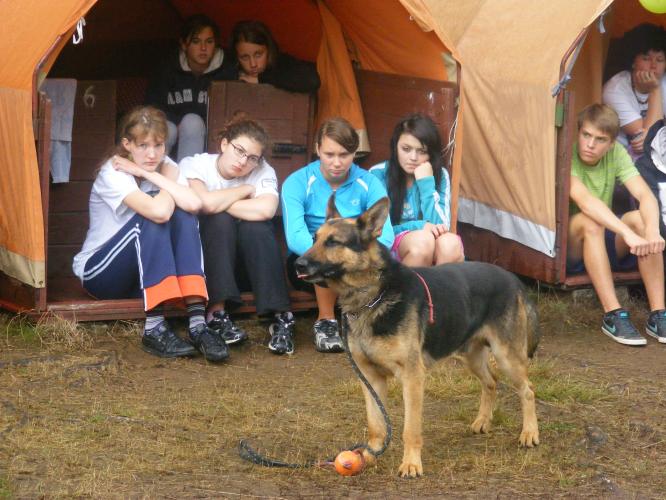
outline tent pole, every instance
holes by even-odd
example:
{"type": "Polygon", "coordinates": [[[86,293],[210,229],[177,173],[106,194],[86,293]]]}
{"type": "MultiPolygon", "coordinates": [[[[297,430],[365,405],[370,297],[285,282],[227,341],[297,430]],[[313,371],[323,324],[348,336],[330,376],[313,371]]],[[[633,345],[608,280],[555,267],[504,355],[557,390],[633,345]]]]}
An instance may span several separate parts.
{"type": "MultiPolygon", "coordinates": [[[[48,60],[52,53],[60,44],[62,40],[62,35],[60,35],[40,60],[33,73],[32,101],[33,105],[33,130],[36,136],[36,149],[39,172],[44,238],[44,267],[47,271],[48,248],[49,196],[50,153],[51,109],[51,103],[44,93],[39,93],[39,76],[44,63],[48,60]]],[[[35,289],[35,308],[39,313],[47,310],[47,293],[48,279],[45,274],[44,281],[44,287],[35,289]]]]}

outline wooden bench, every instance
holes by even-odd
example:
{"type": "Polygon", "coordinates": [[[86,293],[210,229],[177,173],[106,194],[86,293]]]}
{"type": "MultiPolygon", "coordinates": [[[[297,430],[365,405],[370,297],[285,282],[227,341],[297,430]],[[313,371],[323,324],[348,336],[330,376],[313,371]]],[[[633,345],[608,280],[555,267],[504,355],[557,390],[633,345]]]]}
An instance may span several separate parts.
{"type": "MultiPolygon", "coordinates": [[[[123,78],[111,80],[79,80],[78,85],[74,121],[70,183],[56,184],[48,181],[48,123],[48,118],[40,119],[39,149],[43,200],[49,211],[45,215],[47,254],[47,281],[45,289],[32,289],[0,273],[0,306],[13,310],[30,309],[34,316],[50,313],[79,320],[139,319],[145,316],[141,300],[95,300],[88,296],[71,270],[73,256],[80,250],[88,227],[88,198],[97,168],[108,155],[115,141],[116,119],[122,114],[143,101],[147,82],[141,78],[123,78]]],[[[265,124],[274,143],[266,157],[276,170],[280,183],[292,171],[306,164],[311,158],[313,143],[314,100],[307,96],[286,93],[265,85],[250,85],[238,82],[217,82],[210,91],[209,151],[216,151],[218,129],[236,110],[244,110],[265,124]]],[[[366,168],[388,157],[390,133],[397,120],[410,112],[427,112],[435,119],[443,137],[448,137],[455,118],[456,85],[449,83],[359,70],[356,75],[373,153],[358,162],[366,168]]],[[[315,307],[314,295],[306,292],[290,290],[292,310],[301,310],[315,307]]],[[[238,312],[254,312],[254,299],[252,293],[243,293],[244,304],[238,312]]],[[[182,310],[169,310],[167,314],[182,314],[182,310]]],[[[278,236],[284,249],[284,235],[280,232],[278,236]]],[[[48,117],[50,113],[40,111],[39,116],[48,117]]]]}
{"type": "MultiPolygon", "coordinates": [[[[80,320],[140,318],[144,315],[142,300],[97,300],[89,297],[72,271],[71,266],[74,255],[80,250],[88,228],[88,199],[97,170],[114,145],[117,118],[142,102],[147,87],[140,77],[122,80],[78,81],[74,118],[70,183],[49,184],[49,202],[47,258],[47,304],[50,312],[80,320]]],[[[234,82],[216,82],[211,90],[210,134],[214,137],[230,115],[241,106],[252,116],[265,123],[271,137],[276,139],[267,156],[282,182],[290,172],[304,165],[309,157],[313,119],[313,102],[309,96],[288,93],[268,86],[255,86],[234,82]]],[[[316,305],[313,294],[295,290],[289,290],[293,310],[310,309],[316,305]]],[[[251,292],[241,294],[244,302],[237,312],[254,312],[254,298],[251,292]]],[[[180,314],[181,310],[173,309],[168,314],[180,314]]],[[[215,141],[211,141],[210,151],[215,151],[215,141]]],[[[282,228],[281,221],[276,221],[276,227],[282,228]]],[[[283,237],[280,230],[279,236],[284,248],[283,237]]]]}

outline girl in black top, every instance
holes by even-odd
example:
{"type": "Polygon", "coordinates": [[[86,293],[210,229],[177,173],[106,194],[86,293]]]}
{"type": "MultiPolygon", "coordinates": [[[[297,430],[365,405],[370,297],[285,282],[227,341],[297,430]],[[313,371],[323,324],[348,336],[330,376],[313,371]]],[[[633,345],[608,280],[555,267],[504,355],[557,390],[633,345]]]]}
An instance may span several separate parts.
{"type": "Polygon", "coordinates": [[[231,37],[230,48],[235,58],[237,74],[237,79],[250,83],[267,83],[288,91],[304,93],[316,92],[320,85],[320,80],[314,63],[300,60],[280,51],[267,26],[259,21],[239,21],[233,28],[231,37]]]}

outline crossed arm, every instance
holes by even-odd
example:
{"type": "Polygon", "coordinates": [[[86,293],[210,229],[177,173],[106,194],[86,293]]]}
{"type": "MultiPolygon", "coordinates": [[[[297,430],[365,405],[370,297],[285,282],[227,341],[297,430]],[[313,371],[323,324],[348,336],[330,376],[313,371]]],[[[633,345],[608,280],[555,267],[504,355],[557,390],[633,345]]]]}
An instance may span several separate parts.
{"type": "Polygon", "coordinates": [[[613,213],[607,205],[591,194],[579,178],[572,176],[571,181],[570,197],[578,206],[583,213],[600,225],[621,236],[629,248],[631,253],[638,256],[644,256],[664,251],[664,241],[659,232],[659,207],[656,199],[641,176],[635,176],[627,180],[625,184],[630,193],[639,203],[639,211],[645,228],[644,237],[638,234],[613,213]]]}
{"type": "Polygon", "coordinates": [[[167,163],[162,164],[160,171],[150,171],[142,169],[130,160],[119,156],[112,157],[113,168],[128,173],[139,179],[145,179],[161,189],[154,197],[139,190],[133,192],[126,196],[123,202],[131,209],[155,223],[164,223],[170,219],[176,206],[190,213],[197,213],[201,208],[201,201],[191,189],[178,183],[178,168],[167,163]]]}
{"type": "Polygon", "coordinates": [[[205,214],[212,214],[226,212],[238,219],[250,221],[258,221],[269,220],[275,215],[278,205],[278,197],[272,194],[262,194],[254,198],[255,189],[252,185],[245,184],[230,188],[209,191],[204,183],[198,179],[189,179],[189,183],[194,192],[198,195],[202,202],[201,212],[205,214]]]}

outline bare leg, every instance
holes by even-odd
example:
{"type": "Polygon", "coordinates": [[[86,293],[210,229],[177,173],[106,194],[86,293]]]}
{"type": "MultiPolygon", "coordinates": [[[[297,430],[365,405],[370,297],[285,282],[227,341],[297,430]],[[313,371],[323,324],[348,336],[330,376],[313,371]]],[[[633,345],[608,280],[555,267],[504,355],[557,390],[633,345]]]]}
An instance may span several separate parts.
{"type": "MultiPolygon", "coordinates": [[[[651,311],[665,308],[664,289],[664,278],[663,253],[659,253],[638,258],[638,266],[641,277],[645,287],[651,311]]],[[[639,211],[632,211],[624,215],[622,219],[632,230],[641,236],[645,237],[645,228],[639,211]]],[[[616,240],[616,249],[618,257],[623,257],[630,251],[622,239],[618,237],[616,240]]]]}
{"type": "Polygon", "coordinates": [[[437,238],[435,246],[435,265],[453,262],[462,262],[464,259],[464,254],[462,242],[459,236],[453,233],[445,233],[437,238]]]}
{"type": "Polygon", "coordinates": [[[317,304],[319,310],[317,319],[335,319],[334,309],[337,298],[337,294],[329,288],[324,288],[316,285],[314,286],[317,304]]]}
{"type": "Polygon", "coordinates": [[[569,224],[568,260],[577,260],[582,257],[588,274],[599,299],[605,312],[617,309],[621,307],[616,295],[608,256],[605,243],[605,229],[600,225],[582,213],[579,213],[572,217],[569,224]]]}
{"type": "Polygon", "coordinates": [[[432,234],[423,230],[411,231],[403,237],[400,243],[399,250],[402,263],[411,267],[428,266],[432,265],[435,252],[435,240],[432,234]]]}

